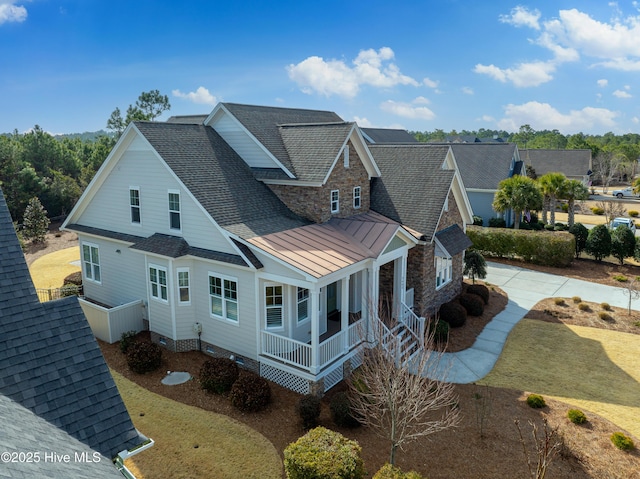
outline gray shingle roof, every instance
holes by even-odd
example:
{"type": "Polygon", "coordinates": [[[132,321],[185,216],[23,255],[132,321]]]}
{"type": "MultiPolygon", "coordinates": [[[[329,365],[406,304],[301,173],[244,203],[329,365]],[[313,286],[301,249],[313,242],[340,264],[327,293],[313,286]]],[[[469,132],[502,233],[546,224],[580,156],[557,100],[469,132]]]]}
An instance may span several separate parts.
{"type": "Polygon", "coordinates": [[[231,103],[221,103],[264,147],[265,147],[293,174],[294,167],[291,162],[286,148],[278,131],[278,126],[286,124],[304,124],[344,122],[335,112],[327,111],[299,109],[246,105],[231,103]]]}
{"type": "Polygon", "coordinates": [[[365,138],[369,143],[380,144],[389,144],[412,143],[417,142],[414,136],[405,130],[399,129],[373,128],[360,128],[365,138]]]}
{"type": "Polygon", "coordinates": [[[522,149],[520,152],[520,157],[524,162],[526,166],[532,166],[538,176],[551,172],[560,172],[569,177],[583,176],[588,174],[588,171],[592,168],[591,161],[591,150],[587,149],[561,150],[553,149],[522,149]]]}
{"type": "Polygon", "coordinates": [[[496,190],[500,181],[509,177],[510,173],[511,161],[516,151],[516,145],[512,143],[474,143],[464,144],[450,144],[465,188],[496,190]]]}
{"type": "Polygon", "coordinates": [[[136,126],[177,176],[218,224],[232,233],[245,238],[263,235],[308,224],[308,222],[293,214],[268,187],[256,179],[248,166],[212,127],[200,125],[174,124],[147,122],[135,122],[136,126]]]}
{"type": "Polygon", "coordinates": [[[122,474],[117,471],[110,459],[103,456],[94,456],[95,452],[87,446],[16,402],[0,394],[0,416],[3,420],[2,431],[0,435],[0,451],[12,453],[31,453],[31,462],[23,461],[9,462],[3,461],[0,477],[16,479],[57,479],[61,478],[80,479],[123,479],[122,474]],[[44,455],[53,453],[70,456],[69,463],[55,462],[44,455]],[[76,459],[76,455],[90,459],[90,464],[76,459]]]}
{"type": "Polygon", "coordinates": [[[168,124],[169,123],[195,124],[203,124],[208,116],[208,114],[199,115],[195,114],[193,115],[182,115],[172,116],[166,120],[168,124]]]}
{"type": "Polygon", "coordinates": [[[339,123],[306,125],[284,125],[278,128],[297,179],[303,181],[323,181],[327,176],[350,132],[353,128],[353,123],[343,122],[339,123]]]}
{"type": "Polygon", "coordinates": [[[369,148],[382,174],[380,178],[373,178],[371,190],[371,209],[423,234],[429,242],[434,234],[446,199],[452,183],[455,171],[442,169],[449,146],[418,143],[414,145],[370,145],[369,148]]]}
{"type": "Polygon", "coordinates": [[[110,458],[122,450],[141,444],[145,440],[135,429],[76,297],[70,297],[42,304],[38,301],[4,198],[0,191],[0,394],[10,398],[93,449],[110,458]]]}
{"type": "Polygon", "coordinates": [[[436,233],[436,237],[437,239],[452,257],[462,252],[473,244],[469,237],[468,237],[456,223],[436,233]]]}

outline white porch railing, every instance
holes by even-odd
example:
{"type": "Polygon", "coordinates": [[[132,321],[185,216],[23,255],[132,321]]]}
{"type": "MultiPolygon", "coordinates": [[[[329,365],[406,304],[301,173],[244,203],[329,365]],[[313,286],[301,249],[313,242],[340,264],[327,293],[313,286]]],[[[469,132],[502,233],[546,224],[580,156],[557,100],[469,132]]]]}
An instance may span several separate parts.
{"type": "MultiPolygon", "coordinates": [[[[313,354],[312,345],[263,330],[261,334],[262,346],[262,354],[285,363],[311,371],[313,354]]],[[[347,331],[340,331],[319,344],[317,369],[319,371],[340,357],[357,347],[362,341],[360,330],[365,321],[362,319],[348,326],[347,331]],[[347,348],[345,348],[345,335],[347,342],[347,348]]]]}
{"type": "Polygon", "coordinates": [[[412,309],[403,302],[401,302],[399,319],[407,328],[416,339],[421,347],[424,347],[425,327],[425,317],[419,317],[414,313],[412,309]]]}

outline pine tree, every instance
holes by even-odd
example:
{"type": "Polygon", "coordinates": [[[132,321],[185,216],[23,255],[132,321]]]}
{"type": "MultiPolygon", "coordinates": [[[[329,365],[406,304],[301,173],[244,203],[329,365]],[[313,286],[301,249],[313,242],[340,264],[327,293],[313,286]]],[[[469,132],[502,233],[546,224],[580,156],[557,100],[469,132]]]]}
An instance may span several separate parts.
{"type": "Polygon", "coordinates": [[[37,197],[32,197],[25,209],[23,217],[23,233],[25,238],[32,241],[34,243],[39,243],[44,242],[50,222],[46,211],[37,197]]]}

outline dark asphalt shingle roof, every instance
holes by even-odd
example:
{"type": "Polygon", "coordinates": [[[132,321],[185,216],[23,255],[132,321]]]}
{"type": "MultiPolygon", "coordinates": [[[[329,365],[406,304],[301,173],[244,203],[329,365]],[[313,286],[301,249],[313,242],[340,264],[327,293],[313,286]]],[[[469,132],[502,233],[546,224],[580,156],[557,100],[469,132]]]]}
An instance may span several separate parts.
{"type": "Polygon", "coordinates": [[[460,253],[465,250],[473,244],[469,237],[468,237],[456,223],[436,233],[436,237],[437,239],[452,257],[460,253]]]}
{"type": "Polygon", "coordinates": [[[354,124],[342,122],[341,123],[306,125],[283,125],[278,128],[293,168],[293,172],[298,180],[319,182],[325,179],[339,154],[354,124]]]}
{"type": "Polygon", "coordinates": [[[0,189],[0,394],[11,399],[110,459],[124,449],[135,447],[145,440],[135,429],[76,297],[70,297],[46,303],[39,303],[3,196],[0,189]]]}
{"type": "Polygon", "coordinates": [[[582,176],[587,175],[592,166],[591,163],[591,150],[587,149],[560,150],[556,149],[522,149],[520,152],[520,157],[524,162],[526,166],[531,165],[538,176],[551,172],[560,172],[568,176],[582,176]]]}
{"type": "Polygon", "coordinates": [[[370,145],[369,148],[381,172],[381,177],[372,179],[371,194],[371,209],[423,234],[428,242],[434,234],[455,174],[455,170],[447,170],[442,168],[450,146],[418,143],[414,145],[370,145]]]}
{"type": "Polygon", "coordinates": [[[369,143],[380,144],[390,144],[413,143],[418,141],[408,131],[401,129],[372,128],[360,128],[365,138],[369,143]]]}
{"type": "Polygon", "coordinates": [[[509,177],[510,173],[511,161],[516,151],[516,145],[512,143],[455,143],[450,145],[454,154],[455,159],[465,188],[492,190],[496,190],[500,181],[509,177]]]}
{"type": "Polygon", "coordinates": [[[137,128],[196,199],[219,225],[232,233],[244,238],[254,237],[301,226],[309,223],[290,211],[268,187],[255,178],[250,168],[213,128],[202,125],[175,124],[147,122],[134,122],[137,128]]]}
{"type": "Polygon", "coordinates": [[[206,119],[209,115],[208,114],[200,115],[195,114],[193,115],[180,115],[172,116],[166,120],[168,124],[169,123],[195,124],[203,124],[206,119]]]}
{"type": "Polygon", "coordinates": [[[276,158],[293,174],[295,168],[290,159],[286,148],[278,131],[279,125],[293,124],[332,123],[345,121],[335,113],[330,111],[300,109],[247,105],[232,103],[221,103],[225,108],[276,158]]]}

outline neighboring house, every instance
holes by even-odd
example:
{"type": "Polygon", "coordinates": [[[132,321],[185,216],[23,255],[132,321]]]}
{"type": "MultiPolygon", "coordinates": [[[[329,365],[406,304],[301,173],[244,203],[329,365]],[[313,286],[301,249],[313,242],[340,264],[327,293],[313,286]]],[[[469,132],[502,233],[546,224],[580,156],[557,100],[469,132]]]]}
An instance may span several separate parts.
{"type": "Polygon", "coordinates": [[[3,196],[0,189],[0,417],[4,418],[0,445],[3,452],[21,454],[39,452],[38,460],[3,461],[0,477],[47,477],[94,478],[121,477],[111,460],[129,457],[129,451],[142,446],[141,450],[153,443],[135,429],[76,297],[43,303],[39,301],[3,196]],[[70,454],[70,463],[56,463],[45,453],[70,454]]]}
{"type": "Polygon", "coordinates": [[[489,137],[478,137],[474,135],[454,135],[452,136],[446,136],[445,141],[447,143],[505,143],[506,141],[502,138],[496,135],[489,137]]]}
{"type": "Polygon", "coordinates": [[[413,143],[417,143],[417,139],[407,131],[402,129],[371,128],[359,128],[362,134],[368,144],[394,144],[413,143]]]}
{"type": "Polygon", "coordinates": [[[562,173],[569,179],[575,179],[582,182],[585,186],[589,186],[591,178],[593,166],[592,161],[592,153],[590,149],[569,149],[565,150],[553,149],[521,149],[520,156],[526,167],[532,167],[534,172],[538,177],[550,172],[558,172],[562,173]]]}
{"type": "Polygon", "coordinates": [[[487,227],[490,217],[504,217],[508,225],[513,224],[512,212],[500,213],[496,212],[492,206],[495,194],[498,189],[500,181],[518,174],[526,175],[526,171],[515,143],[488,143],[455,143],[450,145],[452,149],[469,201],[473,210],[473,214],[479,216],[483,219],[483,225],[487,227]]]}
{"type": "MultiPolygon", "coordinates": [[[[327,391],[359,364],[362,332],[385,311],[397,318],[414,346],[423,337],[425,317],[461,290],[462,252],[470,243],[464,232],[472,214],[449,147],[368,146],[357,124],[344,121],[333,112],[219,103],[209,116],[178,117],[167,123],[133,122],[126,130],[62,227],[78,233],[83,263],[83,281],[86,297],[111,307],[143,300],[145,308],[139,308],[155,341],[177,351],[199,349],[208,354],[234,358],[239,364],[299,393],[327,391]]],[[[85,300],[83,307],[88,311],[96,306],[85,300]]]]}

